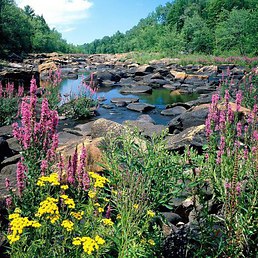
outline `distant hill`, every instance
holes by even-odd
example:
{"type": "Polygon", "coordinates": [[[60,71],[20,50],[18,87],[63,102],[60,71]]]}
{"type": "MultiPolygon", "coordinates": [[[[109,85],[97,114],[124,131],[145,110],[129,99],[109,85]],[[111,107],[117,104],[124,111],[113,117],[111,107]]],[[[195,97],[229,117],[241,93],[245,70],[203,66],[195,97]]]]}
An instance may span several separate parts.
{"type": "Polygon", "coordinates": [[[177,0],[169,2],[164,6],[158,6],[155,11],[149,14],[145,19],[141,19],[139,23],[131,29],[125,33],[117,32],[112,37],[106,36],[101,39],[97,39],[92,42],[82,46],[85,53],[93,54],[96,53],[119,53],[133,51],[146,52],[164,52],[168,54],[173,54],[181,52],[188,53],[223,54],[230,55],[248,55],[253,56],[258,54],[258,0],[177,0]]]}

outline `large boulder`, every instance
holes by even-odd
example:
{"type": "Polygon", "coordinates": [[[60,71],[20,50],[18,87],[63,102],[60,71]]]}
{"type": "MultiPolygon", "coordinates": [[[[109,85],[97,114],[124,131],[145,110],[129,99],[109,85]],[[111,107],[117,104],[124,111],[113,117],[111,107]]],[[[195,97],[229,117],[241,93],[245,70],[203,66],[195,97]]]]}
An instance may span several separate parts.
{"type": "Polygon", "coordinates": [[[187,145],[188,146],[193,147],[201,151],[202,146],[206,144],[205,127],[205,125],[198,125],[200,126],[196,126],[190,127],[186,129],[178,134],[166,137],[167,143],[167,148],[168,150],[179,151],[183,151],[187,145]]]}
{"type": "Polygon", "coordinates": [[[108,136],[109,134],[113,134],[117,136],[121,134],[124,128],[124,126],[118,123],[102,118],[98,119],[91,125],[91,135],[93,138],[104,137],[108,136]]]}
{"type": "Polygon", "coordinates": [[[146,73],[151,73],[153,72],[155,68],[153,66],[149,65],[144,65],[137,67],[135,74],[137,76],[142,76],[148,74],[146,73]]]}
{"type": "Polygon", "coordinates": [[[196,126],[200,125],[205,124],[205,121],[208,115],[209,108],[209,104],[203,104],[192,108],[188,110],[182,114],[176,117],[169,122],[169,132],[172,133],[177,129],[177,130],[182,131],[190,127],[196,126]]]}

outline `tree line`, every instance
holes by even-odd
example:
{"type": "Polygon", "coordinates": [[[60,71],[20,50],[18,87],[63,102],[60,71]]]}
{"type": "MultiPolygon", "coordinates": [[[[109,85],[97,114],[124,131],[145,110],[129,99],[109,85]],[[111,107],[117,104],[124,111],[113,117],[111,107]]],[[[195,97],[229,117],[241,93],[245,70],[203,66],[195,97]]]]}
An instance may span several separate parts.
{"type": "Polygon", "coordinates": [[[155,11],[149,14],[145,19],[141,19],[139,23],[131,29],[124,33],[118,31],[112,36],[106,36],[101,39],[97,39],[90,43],[83,45],[84,52],[89,54],[98,53],[117,53],[135,51],[166,52],[167,54],[186,53],[220,54],[233,55],[249,55],[253,56],[258,54],[258,0],[176,0],[168,2],[165,6],[158,6],[155,11]]]}
{"type": "Polygon", "coordinates": [[[25,53],[34,52],[51,52],[56,51],[65,53],[72,52],[77,52],[79,51],[78,47],[68,43],[63,39],[61,34],[55,29],[50,29],[43,16],[36,15],[34,11],[31,7],[27,5],[22,9],[17,6],[14,0],[0,0],[0,57],[7,57],[11,53],[21,54],[25,53]]]}

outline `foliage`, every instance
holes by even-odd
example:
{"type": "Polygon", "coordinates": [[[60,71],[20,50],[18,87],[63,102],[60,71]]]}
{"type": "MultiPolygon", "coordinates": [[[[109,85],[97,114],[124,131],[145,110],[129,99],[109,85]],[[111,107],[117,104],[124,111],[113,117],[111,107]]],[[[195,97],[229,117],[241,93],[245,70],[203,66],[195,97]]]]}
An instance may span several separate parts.
{"type": "Polygon", "coordinates": [[[23,87],[19,85],[19,89],[18,92],[15,92],[14,85],[13,83],[7,82],[5,89],[3,86],[0,80],[0,126],[12,123],[14,119],[18,117],[18,112],[19,102],[21,98],[23,95],[23,87]]]}
{"type": "Polygon", "coordinates": [[[3,57],[7,57],[11,53],[22,54],[32,52],[49,52],[58,51],[66,53],[71,52],[80,52],[79,48],[78,48],[71,44],[69,44],[63,39],[61,34],[54,29],[50,29],[43,16],[35,15],[34,10],[29,6],[25,6],[24,10],[18,8],[14,1],[6,0],[0,0],[0,55],[3,57]]]}
{"type": "Polygon", "coordinates": [[[174,55],[181,52],[188,53],[225,54],[230,51],[231,55],[257,55],[257,46],[255,45],[257,32],[257,8],[258,0],[247,0],[243,1],[237,0],[232,1],[228,0],[177,0],[168,2],[166,5],[157,7],[155,11],[149,14],[145,19],[141,19],[138,24],[128,31],[124,33],[118,32],[112,36],[108,36],[83,45],[84,52],[89,54],[98,53],[117,53],[134,51],[139,52],[159,52],[174,55]]]}
{"type": "Polygon", "coordinates": [[[92,84],[88,85],[86,83],[82,81],[81,85],[79,85],[79,93],[75,95],[76,94],[71,94],[65,99],[65,103],[60,107],[59,106],[59,111],[60,113],[64,113],[66,116],[71,117],[77,119],[83,119],[88,118],[93,115],[94,115],[94,112],[97,107],[98,103],[96,96],[96,88],[92,88],[91,85],[92,84]]]}

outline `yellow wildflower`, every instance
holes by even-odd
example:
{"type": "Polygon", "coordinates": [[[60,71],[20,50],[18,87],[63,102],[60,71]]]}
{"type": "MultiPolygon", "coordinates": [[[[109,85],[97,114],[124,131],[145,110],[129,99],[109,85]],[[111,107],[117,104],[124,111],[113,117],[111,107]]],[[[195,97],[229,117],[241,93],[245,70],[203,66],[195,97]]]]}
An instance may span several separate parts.
{"type": "Polygon", "coordinates": [[[139,207],[139,205],[138,204],[134,204],[133,207],[133,208],[138,209],[139,207]]]}
{"type": "Polygon", "coordinates": [[[104,218],[106,219],[102,219],[102,221],[105,225],[112,226],[113,226],[114,222],[110,219],[104,218]]]}
{"type": "Polygon", "coordinates": [[[147,215],[151,216],[149,217],[154,217],[155,216],[155,212],[151,211],[153,210],[148,210],[147,213],[147,215]]]}
{"type": "Polygon", "coordinates": [[[54,198],[50,197],[47,197],[46,200],[45,200],[40,203],[40,208],[39,206],[37,213],[34,215],[37,217],[41,217],[45,214],[47,214],[46,218],[49,219],[50,219],[51,223],[55,223],[60,217],[60,216],[57,204],[58,202],[58,200],[54,198]]]}
{"type": "Polygon", "coordinates": [[[58,177],[58,173],[55,172],[53,173],[48,176],[42,176],[38,179],[37,184],[39,186],[45,186],[45,183],[48,183],[54,186],[60,185],[60,183],[58,177]]]}
{"type": "Polygon", "coordinates": [[[153,239],[149,239],[148,242],[150,245],[154,246],[155,244],[154,240],[153,239]]]}
{"type": "Polygon", "coordinates": [[[62,185],[60,188],[64,190],[66,190],[70,187],[67,185],[62,185]]]}
{"type": "Polygon", "coordinates": [[[78,220],[81,220],[83,215],[84,215],[84,211],[79,211],[81,212],[71,212],[71,216],[72,216],[78,220]]]}
{"type": "Polygon", "coordinates": [[[96,240],[97,244],[101,245],[105,243],[105,240],[99,236],[97,235],[95,238],[95,242],[96,240]]]}
{"type": "Polygon", "coordinates": [[[100,213],[104,212],[104,210],[101,206],[100,208],[99,206],[98,211],[100,213]]]}
{"type": "Polygon", "coordinates": [[[68,220],[64,220],[61,224],[61,226],[62,226],[68,231],[72,231],[73,229],[74,223],[72,221],[68,220]]]}
{"type": "Polygon", "coordinates": [[[81,238],[79,237],[75,237],[77,238],[73,238],[73,240],[72,244],[76,246],[79,245],[81,245],[81,238]]]}
{"type": "Polygon", "coordinates": [[[66,195],[62,195],[60,196],[64,201],[64,202],[68,207],[69,208],[75,208],[75,204],[73,199],[70,198],[66,195]]]}
{"type": "Polygon", "coordinates": [[[116,218],[119,219],[121,219],[121,214],[117,214],[116,218]]]}
{"type": "Polygon", "coordinates": [[[95,181],[94,186],[95,188],[100,187],[98,188],[103,188],[105,183],[110,182],[107,178],[104,177],[99,175],[99,174],[93,172],[89,172],[90,177],[94,179],[95,181]]]}
{"type": "Polygon", "coordinates": [[[88,193],[88,196],[92,199],[96,196],[96,192],[90,190],[88,193]]]}

